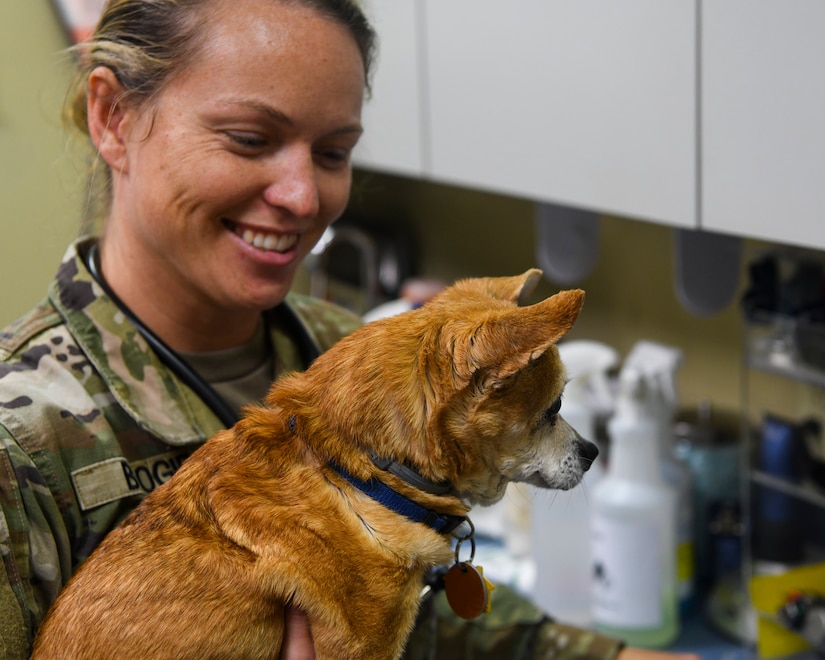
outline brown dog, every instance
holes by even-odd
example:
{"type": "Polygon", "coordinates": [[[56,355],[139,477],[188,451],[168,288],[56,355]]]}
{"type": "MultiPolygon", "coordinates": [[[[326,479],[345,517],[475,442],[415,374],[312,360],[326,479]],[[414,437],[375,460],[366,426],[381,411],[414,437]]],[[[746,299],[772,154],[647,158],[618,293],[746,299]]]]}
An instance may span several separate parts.
{"type": "Polygon", "coordinates": [[[534,305],[519,308],[517,300],[534,286],[541,273],[534,269],[518,277],[463,280],[417,310],[368,324],[321,356],[308,371],[283,377],[272,388],[263,405],[246,408],[244,419],[231,429],[218,434],[192,455],[170,481],[155,490],[99,547],[66,586],[38,632],[33,658],[273,658],[279,655],[286,605],[298,606],[309,618],[318,658],[398,658],[416,617],[425,570],[452,560],[450,530],[463,521],[470,503],[491,504],[501,499],[510,480],[566,490],[576,485],[597,454],[595,446],[581,439],[558,415],[565,374],[554,344],[571,328],[583,304],[582,291],[565,291],[534,305]]]}

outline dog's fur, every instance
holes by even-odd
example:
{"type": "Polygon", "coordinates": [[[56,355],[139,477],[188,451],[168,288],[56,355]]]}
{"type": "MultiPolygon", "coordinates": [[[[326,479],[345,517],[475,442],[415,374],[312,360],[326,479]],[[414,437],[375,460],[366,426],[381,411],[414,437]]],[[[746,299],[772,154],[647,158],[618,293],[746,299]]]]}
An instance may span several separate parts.
{"type": "Polygon", "coordinates": [[[236,427],[218,434],[190,457],[171,480],[151,493],[123,524],[111,533],[70,581],[50,611],[36,638],[35,658],[141,658],[277,657],[282,640],[285,607],[292,604],[307,613],[318,658],[397,658],[416,617],[425,570],[452,560],[450,537],[394,512],[353,487],[330,464],[336,463],[361,480],[377,478],[424,507],[445,514],[464,516],[472,503],[492,504],[501,498],[509,481],[527,482],[539,487],[567,489],[576,485],[598,452],[556,414],[566,377],[555,344],[571,327],[583,303],[583,291],[565,291],[536,304],[520,308],[516,302],[537,282],[541,272],[534,269],[518,277],[462,280],[417,310],[366,325],[322,355],[306,372],[289,375],[275,383],[263,405],[249,407],[236,427]],[[368,451],[407,464],[431,482],[449,482],[453,489],[446,495],[429,494],[374,466],[368,451]]]}

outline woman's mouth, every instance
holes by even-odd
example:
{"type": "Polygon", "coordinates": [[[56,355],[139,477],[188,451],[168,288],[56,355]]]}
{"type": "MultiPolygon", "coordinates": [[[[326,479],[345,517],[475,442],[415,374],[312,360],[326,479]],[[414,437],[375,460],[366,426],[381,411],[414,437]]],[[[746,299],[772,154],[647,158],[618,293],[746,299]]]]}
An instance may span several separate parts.
{"type": "Polygon", "coordinates": [[[229,221],[225,221],[225,223],[231,231],[241,238],[246,243],[260,250],[272,252],[285,253],[292,249],[298,241],[298,234],[277,234],[249,228],[242,228],[229,221]]]}

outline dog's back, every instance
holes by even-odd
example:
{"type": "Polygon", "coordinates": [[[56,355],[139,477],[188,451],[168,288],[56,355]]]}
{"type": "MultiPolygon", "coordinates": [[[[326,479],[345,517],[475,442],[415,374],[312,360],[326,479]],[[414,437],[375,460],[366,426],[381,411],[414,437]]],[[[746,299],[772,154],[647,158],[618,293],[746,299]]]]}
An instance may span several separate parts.
{"type": "MultiPolygon", "coordinates": [[[[425,567],[433,562],[379,548],[382,527],[398,536],[398,520],[381,523],[388,513],[369,501],[366,508],[378,508],[373,537],[341,492],[340,477],[317,464],[277,408],[252,411],[248,420],[210,440],[187,460],[173,479],[151,493],[123,524],[111,533],[66,586],[38,632],[33,657],[79,659],[130,656],[150,658],[277,657],[282,641],[285,604],[301,608],[311,620],[318,657],[359,658],[395,657],[412,625],[425,567]],[[352,635],[342,648],[341,637],[347,627],[372,630],[370,635],[352,635]]],[[[420,526],[410,523],[406,541],[413,542],[420,526]]],[[[443,548],[436,548],[437,558],[445,560],[443,548]]]]}

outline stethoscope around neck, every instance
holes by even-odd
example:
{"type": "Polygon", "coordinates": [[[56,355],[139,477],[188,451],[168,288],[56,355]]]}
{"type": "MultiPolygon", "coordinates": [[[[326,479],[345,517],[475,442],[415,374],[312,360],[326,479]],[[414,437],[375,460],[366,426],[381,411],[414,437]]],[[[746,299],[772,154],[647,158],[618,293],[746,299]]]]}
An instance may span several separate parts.
{"type": "MultiPolygon", "coordinates": [[[[91,275],[104,292],[137,330],[163,363],[169,369],[194,392],[198,395],[227,428],[233,426],[239,419],[237,412],[222,398],[206,380],[202,377],[173,349],[144,324],[136,314],[114,293],[105,280],[98,266],[98,245],[95,241],[88,249],[83,257],[84,262],[91,275]]],[[[306,368],[320,355],[320,349],[293,310],[285,303],[281,303],[270,311],[285,328],[296,343],[306,368]]],[[[266,330],[265,335],[271,347],[271,333],[266,330]]],[[[264,314],[265,322],[268,314],[264,314]]]]}

